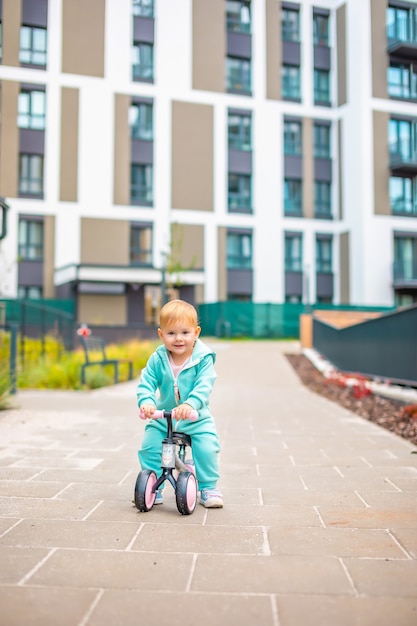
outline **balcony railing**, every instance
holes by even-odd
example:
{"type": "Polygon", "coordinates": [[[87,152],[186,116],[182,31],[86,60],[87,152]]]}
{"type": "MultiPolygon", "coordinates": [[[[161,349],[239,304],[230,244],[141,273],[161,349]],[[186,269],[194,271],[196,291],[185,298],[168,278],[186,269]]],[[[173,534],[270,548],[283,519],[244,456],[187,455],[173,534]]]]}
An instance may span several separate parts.
{"type": "Polygon", "coordinates": [[[406,22],[395,21],[387,26],[388,53],[409,58],[417,58],[417,18],[415,17],[406,22]]]}
{"type": "Polygon", "coordinates": [[[398,261],[394,262],[393,271],[393,275],[394,287],[398,288],[403,287],[412,287],[417,289],[417,259],[411,259],[410,262],[405,263],[405,262],[398,261]]]}
{"type": "Polygon", "coordinates": [[[408,146],[404,146],[395,144],[390,146],[390,167],[392,172],[408,175],[413,175],[417,174],[417,150],[408,146]]]}
{"type": "Polygon", "coordinates": [[[228,192],[228,207],[229,211],[237,211],[252,212],[251,203],[251,198],[249,195],[231,192],[228,192]]]}

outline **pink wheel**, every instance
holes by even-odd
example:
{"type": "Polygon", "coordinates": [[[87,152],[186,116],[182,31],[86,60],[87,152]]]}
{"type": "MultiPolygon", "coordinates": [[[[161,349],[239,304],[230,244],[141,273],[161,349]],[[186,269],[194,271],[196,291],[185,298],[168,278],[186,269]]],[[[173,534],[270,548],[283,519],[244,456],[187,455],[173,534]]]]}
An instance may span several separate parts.
{"type": "Polygon", "coordinates": [[[176,486],[176,500],[178,511],[183,515],[189,515],[193,513],[195,509],[197,501],[197,484],[195,476],[192,472],[187,471],[179,474],[176,486]]]}
{"type": "Polygon", "coordinates": [[[157,480],[156,474],[151,470],[142,470],[138,475],[135,487],[135,506],[142,512],[148,512],[154,505],[156,494],[154,490],[154,486],[157,480]]]}

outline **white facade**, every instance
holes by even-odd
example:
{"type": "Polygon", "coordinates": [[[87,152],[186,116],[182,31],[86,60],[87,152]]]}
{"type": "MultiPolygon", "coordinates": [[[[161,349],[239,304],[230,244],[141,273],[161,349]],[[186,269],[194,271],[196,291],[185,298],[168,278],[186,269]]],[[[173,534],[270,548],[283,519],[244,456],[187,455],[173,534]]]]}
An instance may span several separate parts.
{"type": "MultiPolygon", "coordinates": [[[[252,92],[250,96],[193,89],[192,80],[193,46],[193,0],[155,0],[154,83],[134,82],[131,77],[132,17],[131,0],[105,0],[105,76],[97,77],[62,72],[62,38],[63,0],[48,0],[48,62],[45,70],[0,65],[0,80],[44,85],[47,94],[44,175],[44,199],[5,197],[9,205],[7,237],[0,242],[0,297],[18,297],[18,223],[20,215],[55,216],[54,259],[56,286],[65,279],[65,266],[81,263],[81,218],[103,218],[153,223],[153,269],[139,275],[134,269],[122,272],[124,281],[150,280],[157,283],[162,254],[170,246],[170,223],[204,225],[204,269],[202,274],[189,276],[194,285],[204,282],[204,301],[219,301],[219,272],[218,229],[246,228],[252,231],[253,301],[282,303],[286,300],[285,283],[284,232],[302,233],[303,302],[316,302],[316,255],[315,238],[317,233],[332,235],[333,257],[333,304],[341,303],[340,234],[349,232],[349,305],[391,306],[395,300],[392,273],[394,258],[394,231],[417,233],[417,214],[401,216],[379,214],[375,210],[374,161],[374,111],[417,118],[416,102],[373,97],[372,75],[371,1],[299,0],[301,55],[301,103],[266,98],[266,4],[264,0],[251,0],[252,66],[252,92]],[[285,116],[312,120],[325,119],[331,123],[332,150],[332,220],[319,220],[309,216],[291,217],[284,215],[284,181],[283,124],[285,116]],[[185,210],[171,206],[172,166],[172,124],[171,109],[173,101],[210,105],[214,113],[213,211],[185,210]],[[114,106],[116,93],[152,98],[154,103],[154,206],[124,206],[114,203],[114,106]],[[228,164],[227,109],[241,109],[252,111],[252,182],[253,212],[232,214],[228,209],[228,164]],[[59,200],[61,87],[72,87],[79,90],[78,168],[78,199],[74,203],[59,200]],[[315,106],[313,99],[313,6],[329,10],[331,61],[331,107],[315,106]],[[346,103],[337,106],[338,70],[336,12],[341,6],[346,10],[346,103]],[[343,203],[343,216],[339,218],[339,196],[343,203]],[[339,122],[341,126],[341,142],[338,136],[339,122]]],[[[98,277],[97,268],[90,276],[91,280],[117,280],[117,270],[98,277]]],[[[386,3],[381,1],[381,11],[385,13],[386,3]]]]}

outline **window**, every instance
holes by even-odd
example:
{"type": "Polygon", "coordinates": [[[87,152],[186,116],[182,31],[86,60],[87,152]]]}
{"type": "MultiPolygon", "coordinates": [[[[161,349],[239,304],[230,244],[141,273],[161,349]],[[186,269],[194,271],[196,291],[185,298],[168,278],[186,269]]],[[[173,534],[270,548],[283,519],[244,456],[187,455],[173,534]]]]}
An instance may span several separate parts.
{"type": "Polygon", "coordinates": [[[129,122],[131,130],[131,134],[132,138],[150,141],[153,140],[153,108],[152,104],[144,103],[133,103],[129,109],[129,122]]]}
{"type": "Polygon", "coordinates": [[[144,203],[147,205],[153,203],[153,170],[152,165],[146,164],[131,164],[131,200],[132,204],[139,204],[144,203]]]}
{"type": "Polygon", "coordinates": [[[315,13],[313,15],[313,41],[315,45],[329,46],[329,16],[315,13]]]}
{"type": "Polygon", "coordinates": [[[417,99],[417,67],[415,64],[405,63],[406,64],[391,63],[391,64],[387,71],[388,92],[391,97],[411,100],[413,99],[417,99]]]}
{"type": "Polygon", "coordinates": [[[43,298],[43,292],[42,287],[38,286],[26,286],[18,285],[18,299],[28,299],[37,300],[43,298]]]}
{"type": "Polygon", "coordinates": [[[134,16],[147,17],[154,17],[154,0],[132,0],[132,12],[134,16]]]}
{"type": "Polygon", "coordinates": [[[24,90],[20,92],[18,99],[18,126],[21,128],[39,129],[41,130],[45,129],[45,92],[38,90],[24,90]]]}
{"type": "Polygon", "coordinates": [[[130,264],[138,266],[152,266],[152,227],[148,225],[131,226],[130,237],[130,264]]]}
{"type": "Polygon", "coordinates": [[[326,70],[322,70],[314,69],[314,104],[329,105],[330,103],[330,72],[326,70]]]}
{"type": "Polygon", "coordinates": [[[24,64],[42,66],[46,66],[47,54],[47,34],[46,29],[26,26],[22,26],[20,30],[20,44],[19,61],[24,64]]]}
{"type": "Polygon", "coordinates": [[[246,114],[230,113],[228,115],[228,142],[229,148],[240,150],[248,151],[252,149],[251,130],[251,116],[246,114]]]}
{"type": "Polygon", "coordinates": [[[302,181],[297,179],[284,179],[284,206],[285,214],[292,214],[301,215],[302,211],[302,181]]]}
{"type": "Polygon", "coordinates": [[[301,91],[300,70],[300,66],[287,65],[283,65],[281,70],[282,74],[282,94],[283,98],[288,99],[300,101],[301,97],[301,91]]]}
{"type": "Polygon", "coordinates": [[[411,8],[388,7],[386,15],[387,31],[387,36],[389,40],[411,41],[415,42],[417,39],[417,9],[411,8]]]}
{"type": "Polygon", "coordinates": [[[398,279],[403,279],[408,280],[417,279],[417,256],[416,251],[417,243],[416,245],[417,239],[410,237],[396,236],[394,239],[394,277],[398,279]]]}
{"type": "Polygon", "coordinates": [[[251,175],[229,173],[228,180],[228,208],[232,211],[238,211],[242,209],[251,210],[252,201],[251,194],[251,175]]]}
{"type": "Polygon", "coordinates": [[[331,183],[326,181],[315,181],[314,186],[314,202],[315,216],[323,218],[331,218],[331,183]]]}
{"type": "Polygon", "coordinates": [[[228,232],[227,237],[227,269],[252,269],[252,237],[251,233],[236,233],[228,232]]]}
{"type": "Polygon", "coordinates": [[[19,161],[19,194],[39,196],[43,194],[43,155],[27,154],[21,154],[19,161]]]}
{"type": "Polygon", "coordinates": [[[417,178],[398,177],[392,176],[389,180],[389,193],[391,210],[395,214],[408,215],[417,216],[417,178]]]}
{"type": "Polygon", "coordinates": [[[285,271],[298,272],[302,271],[302,234],[293,235],[289,235],[285,234],[285,271]]]}
{"type": "Polygon", "coordinates": [[[228,0],[226,3],[226,8],[227,30],[230,31],[245,33],[251,33],[250,2],[235,0],[228,0]]]}
{"type": "Polygon", "coordinates": [[[132,73],[134,81],[139,81],[152,82],[154,78],[153,48],[153,44],[145,43],[135,42],[132,51],[132,73]]]}
{"type": "Polygon", "coordinates": [[[299,11],[295,10],[287,9],[282,9],[281,13],[282,29],[282,37],[283,41],[299,42],[300,40],[299,15],[299,11]]]}
{"type": "Polygon", "coordinates": [[[332,273],[332,239],[328,237],[321,237],[317,236],[316,239],[316,272],[323,273],[332,273]]]}
{"type": "Polygon", "coordinates": [[[290,156],[301,156],[302,152],[302,123],[297,121],[284,121],[284,154],[290,156]]]}
{"type": "Polygon", "coordinates": [[[416,158],[416,137],[417,135],[415,122],[406,120],[392,119],[389,122],[389,144],[391,156],[398,158],[403,161],[408,161],[416,158]]]}
{"type": "Polygon", "coordinates": [[[227,75],[227,89],[232,91],[247,92],[251,92],[251,64],[249,60],[245,59],[231,57],[227,57],[226,63],[227,63],[226,71],[227,75]]]}
{"type": "Polygon", "coordinates": [[[43,222],[39,220],[34,220],[20,219],[19,223],[18,238],[18,252],[20,260],[30,260],[39,261],[43,260],[43,238],[44,234],[43,229],[43,222]]]}
{"type": "Polygon", "coordinates": [[[331,159],[330,141],[331,142],[330,130],[331,130],[329,125],[314,123],[314,157],[318,158],[331,159]]]}

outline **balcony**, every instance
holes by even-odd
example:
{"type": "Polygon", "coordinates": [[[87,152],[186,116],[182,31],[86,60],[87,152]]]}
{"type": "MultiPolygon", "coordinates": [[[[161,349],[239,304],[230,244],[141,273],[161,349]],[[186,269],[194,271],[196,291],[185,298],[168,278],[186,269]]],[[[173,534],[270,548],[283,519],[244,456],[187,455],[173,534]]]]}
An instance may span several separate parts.
{"type": "Polygon", "coordinates": [[[392,173],[399,174],[405,176],[413,176],[417,174],[417,150],[409,147],[406,149],[402,149],[402,147],[397,145],[392,145],[390,148],[390,168],[392,173]]]}
{"type": "Polygon", "coordinates": [[[409,59],[417,59],[417,20],[410,20],[407,22],[396,22],[392,23],[387,26],[388,54],[409,59]]]}
{"type": "Polygon", "coordinates": [[[417,259],[412,259],[410,263],[399,262],[399,261],[394,262],[393,271],[393,286],[395,290],[405,289],[411,289],[417,291],[417,259]]]}

